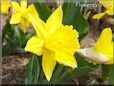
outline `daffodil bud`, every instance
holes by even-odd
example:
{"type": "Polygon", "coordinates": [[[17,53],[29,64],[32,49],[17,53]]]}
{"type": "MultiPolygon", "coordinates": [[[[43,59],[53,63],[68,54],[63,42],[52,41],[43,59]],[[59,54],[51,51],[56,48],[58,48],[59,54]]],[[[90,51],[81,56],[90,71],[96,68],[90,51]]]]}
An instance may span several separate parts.
{"type": "Polygon", "coordinates": [[[78,53],[84,57],[86,59],[88,59],[95,63],[100,64],[104,63],[109,61],[108,57],[107,57],[104,55],[98,52],[97,52],[91,48],[83,48],[85,49],[80,49],[79,48],[78,53]]]}

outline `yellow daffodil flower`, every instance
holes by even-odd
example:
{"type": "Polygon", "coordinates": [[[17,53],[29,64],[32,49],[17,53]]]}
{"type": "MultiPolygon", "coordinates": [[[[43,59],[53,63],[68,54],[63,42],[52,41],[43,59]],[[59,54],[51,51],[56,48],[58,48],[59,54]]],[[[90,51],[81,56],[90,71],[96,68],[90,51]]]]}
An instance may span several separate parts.
{"type": "Polygon", "coordinates": [[[36,31],[36,34],[38,35],[31,37],[33,38],[29,39],[25,48],[25,51],[28,51],[36,54],[40,56],[41,55],[43,56],[42,61],[42,65],[44,73],[48,81],[50,81],[50,79],[54,70],[56,63],[57,62],[61,64],[63,64],[70,67],[75,68],[77,67],[77,63],[75,59],[74,54],[80,47],[80,45],[78,39],[79,34],[78,33],[75,29],[74,31],[72,24],[71,26],[65,25],[66,26],[62,25],[62,23],[63,13],[62,8],[60,5],[51,15],[47,20],[45,24],[41,19],[37,18],[39,17],[36,18],[31,15],[29,15],[31,19],[31,22],[36,31]]]}
{"type": "Polygon", "coordinates": [[[10,0],[2,0],[1,3],[1,14],[8,14],[8,11],[11,6],[10,4],[10,0]]]}
{"type": "Polygon", "coordinates": [[[107,10],[103,12],[95,15],[94,14],[93,19],[99,19],[105,15],[107,14],[110,15],[114,15],[114,10],[113,12],[114,6],[114,0],[99,0],[100,4],[102,4],[106,9],[107,10]]]}
{"type": "Polygon", "coordinates": [[[112,33],[111,28],[105,28],[102,32],[97,42],[94,47],[90,48],[80,49],[78,52],[82,55],[86,57],[88,59],[93,61],[93,63],[97,63],[100,64],[98,63],[102,64],[100,63],[109,64],[114,64],[114,56],[113,52],[114,46],[113,47],[114,42],[112,40],[112,33]]]}
{"type": "Polygon", "coordinates": [[[30,25],[30,19],[28,15],[28,14],[32,14],[33,16],[38,17],[39,16],[33,4],[29,5],[27,9],[27,0],[21,0],[20,4],[17,2],[12,1],[11,3],[13,7],[13,11],[14,11],[10,21],[10,24],[17,24],[21,23],[22,27],[24,32],[26,32],[27,27],[30,25]]]}

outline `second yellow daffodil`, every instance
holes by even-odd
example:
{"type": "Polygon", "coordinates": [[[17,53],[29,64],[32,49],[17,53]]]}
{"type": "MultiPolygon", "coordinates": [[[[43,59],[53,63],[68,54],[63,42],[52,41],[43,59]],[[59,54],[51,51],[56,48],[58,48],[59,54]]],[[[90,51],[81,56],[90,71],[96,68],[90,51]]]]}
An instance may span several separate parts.
{"type": "Polygon", "coordinates": [[[113,54],[114,46],[114,42],[112,40],[112,33],[111,28],[105,28],[102,32],[97,42],[94,47],[90,48],[80,49],[78,52],[85,57],[87,58],[85,59],[88,59],[92,61],[93,63],[98,64],[114,64],[114,52],[113,54]]]}
{"type": "Polygon", "coordinates": [[[21,23],[22,27],[24,32],[26,32],[27,27],[30,25],[30,19],[28,15],[28,14],[32,14],[33,16],[38,17],[39,16],[33,4],[29,5],[27,9],[27,0],[21,0],[20,4],[17,2],[12,1],[11,4],[13,8],[13,14],[10,21],[10,24],[17,24],[21,23]]]}
{"type": "Polygon", "coordinates": [[[106,28],[102,31],[101,35],[96,44],[93,48],[93,50],[94,50],[106,56],[106,57],[110,60],[104,63],[105,64],[114,64],[114,52],[113,54],[114,46],[113,47],[114,43],[112,39],[113,35],[112,37],[112,32],[111,28],[106,28]]]}
{"type": "Polygon", "coordinates": [[[32,15],[29,15],[33,26],[35,28],[36,32],[37,35],[32,37],[33,38],[29,39],[25,48],[25,51],[28,51],[36,54],[40,56],[41,54],[42,56],[42,67],[45,75],[48,81],[50,81],[53,72],[56,65],[56,61],[57,62],[61,64],[65,64],[63,65],[69,66],[73,68],[75,68],[77,67],[77,63],[75,57],[74,58],[74,54],[80,47],[80,45],[78,39],[79,35],[77,31],[73,29],[73,28],[72,24],[71,26],[65,25],[65,27],[62,23],[63,13],[62,8],[60,5],[51,15],[47,20],[45,24],[41,19],[37,17],[33,17],[32,15]]]}
{"type": "Polygon", "coordinates": [[[102,17],[107,14],[110,15],[114,15],[114,9],[113,11],[114,7],[114,0],[98,0],[100,3],[101,4],[105,7],[106,11],[105,11],[101,13],[99,13],[93,16],[93,19],[100,19],[102,17]]]}

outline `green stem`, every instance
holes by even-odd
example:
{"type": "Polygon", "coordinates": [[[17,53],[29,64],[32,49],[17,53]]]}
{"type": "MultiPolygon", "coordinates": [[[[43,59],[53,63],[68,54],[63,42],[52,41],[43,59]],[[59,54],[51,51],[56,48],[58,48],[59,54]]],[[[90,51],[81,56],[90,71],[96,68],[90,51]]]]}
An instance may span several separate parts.
{"type": "Polygon", "coordinates": [[[103,81],[104,80],[108,80],[108,84],[110,85],[114,85],[114,64],[110,65],[102,65],[102,72],[103,70],[102,76],[103,81]]]}

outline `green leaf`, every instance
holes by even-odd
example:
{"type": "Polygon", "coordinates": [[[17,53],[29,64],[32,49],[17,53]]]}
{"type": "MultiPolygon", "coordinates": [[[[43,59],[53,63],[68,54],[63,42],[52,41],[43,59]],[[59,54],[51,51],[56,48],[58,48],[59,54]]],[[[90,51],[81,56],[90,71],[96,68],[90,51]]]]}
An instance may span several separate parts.
{"type": "Polygon", "coordinates": [[[103,70],[102,79],[104,80],[108,80],[108,84],[110,85],[114,85],[114,64],[110,65],[104,65],[106,64],[102,65],[102,72],[103,70]]]}
{"type": "Polygon", "coordinates": [[[2,41],[4,41],[6,34],[11,30],[11,26],[8,22],[3,28],[2,33],[2,41]]]}
{"type": "Polygon", "coordinates": [[[42,0],[38,1],[38,3],[34,3],[35,6],[37,11],[38,11],[38,13],[41,19],[46,22],[47,18],[51,15],[51,11],[48,7],[46,3],[46,0],[42,0]]]}
{"type": "Polygon", "coordinates": [[[25,50],[23,48],[15,46],[3,46],[2,49],[2,55],[5,56],[3,55],[8,55],[13,53],[17,54],[21,53],[25,53],[25,50]]]}
{"type": "Polygon", "coordinates": [[[84,37],[84,34],[87,34],[89,29],[89,26],[87,21],[81,13],[80,8],[79,6],[76,6],[76,0],[69,0],[69,3],[68,1],[64,2],[63,7],[63,16],[64,14],[63,23],[65,25],[73,25],[74,28],[78,31],[80,35],[80,39],[84,37]]]}
{"type": "Polygon", "coordinates": [[[89,66],[87,65],[91,64],[89,61],[85,60],[82,56],[77,53],[76,52],[75,57],[77,61],[78,67],[89,66]]]}
{"type": "Polygon", "coordinates": [[[24,49],[23,49],[25,46],[29,38],[30,39],[34,34],[34,32],[29,32],[25,33],[16,25],[11,25],[8,23],[4,26],[3,31],[2,37],[2,41],[3,49],[2,47],[3,53],[2,51],[3,55],[14,54],[21,53],[25,53],[24,49]]]}
{"type": "Polygon", "coordinates": [[[38,84],[38,80],[40,75],[40,66],[39,61],[37,56],[33,54],[30,54],[30,60],[28,64],[27,63],[27,68],[25,80],[25,84],[30,85],[31,84],[35,84],[33,85],[38,84]]]}
{"type": "Polygon", "coordinates": [[[38,81],[40,73],[40,65],[38,59],[39,57],[36,56],[34,59],[35,60],[34,63],[34,68],[33,66],[34,72],[33,71],[34,76],[34,80],[33,83],[36,84],[38,83],[38,81]]]}
{"type": "Polygon", "coordinates": [[[28,32],[24,33],[24,34],[21,38],[21,47],[25,47],[26,44],[29,39],[34,35],[36,34],[33,32],[28,32]]]}
{"type": "Polygon", "coordinates": [[[72,69],[66,71],[66,72],[62,74],[58,80],[57,84],[63,83],[64,84],[63,82],[65,82],[66,84],[68,84],[67,82],[72,80],[76,78],[78,78],[91,72],[95,70],[91,68],[92,67],[86,66],[84,67],[80,67],[73,70],[74,69],[70,70],[72,69]]]}
{"type": "Polygon", "coordinates": [[[59,69],[58,67],[57,71],[59,75],[59,77],[56,72],[56,70],[54,73],[52,78],[52,82],[50,83],[57,84],[61,84],[59,83],[67,84],[69,84],[65,82],[68,82],[74,79],[75,78],[77,78],[82,77],[82,76],[87,74],[91,72],[96,70],[97,68],[98,70],[99,65],[94,65],[83,58],[78,54],[75,55],[77,61],[78,67],[79,68],[74,69],[74,70],[70,68],[62,69],[62,72],[61,71],[60,67],[59,69]],[[53,80],[56,79],[55,81],[53,80]],[[64,82],[66,83],[63,83],[64,82]]]}
{"type": "Polygon", "coordinates": [[[53,71],[53,75],[51,79],[50,84],[55,84],[58,79],[59,78],[64,66],[62,65],[58,65],[60,66],[56,67],[54,73],[53,71]]]}
{"type": "Polygon", "coordinates": [[[97,64],[94,64],[89,60],[86,59],[82,56],[77,53],[76,52],[75,57],[77,61],[78,67],[81,67],[88,66],[94,69],[96,69],[101,65],[97,64]]]}
{"type": "Polygon", "coordinates": [[[43,84],[44,82],[44,73],[42,69],[40,70],[40,74],[38,82],[39,84],[43,84]]]}
{"type": "Polygon", "coordinates": [[[14,31],[14,37],[17,37],[17,39],[20,39],[22,34],[21,35],[21,30],[20,29],[17,25],[13,25],[14,31]]]}

